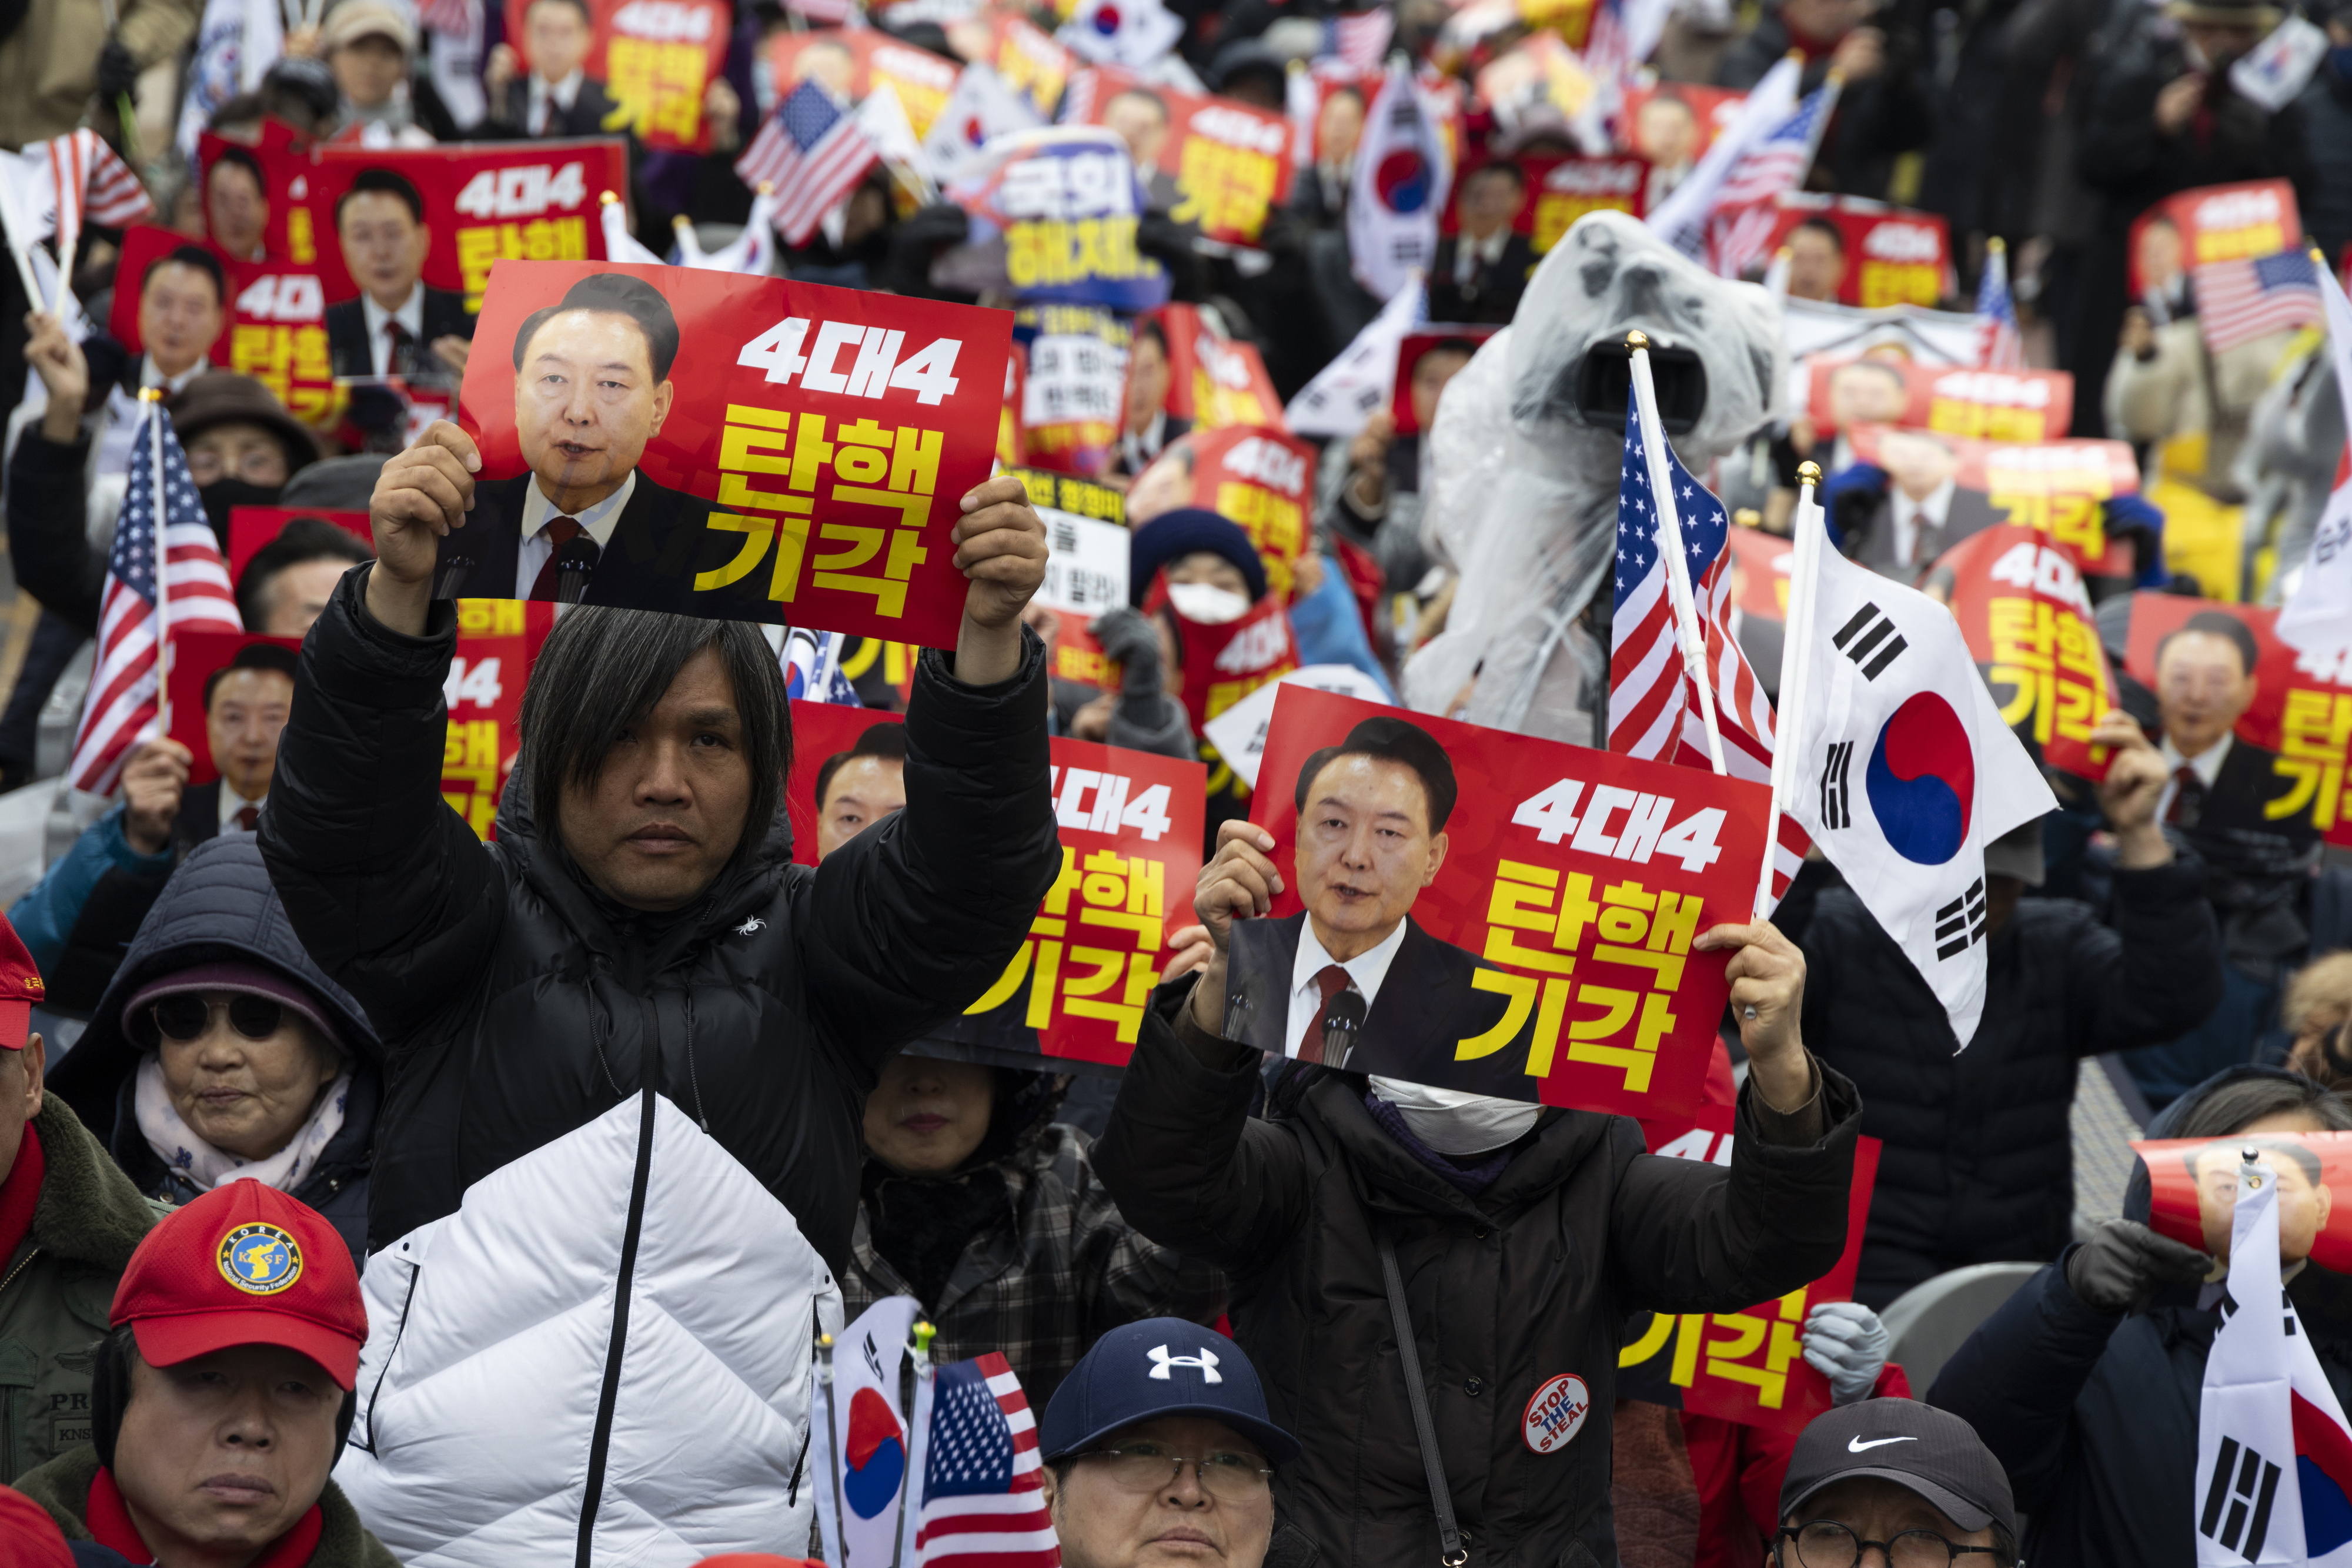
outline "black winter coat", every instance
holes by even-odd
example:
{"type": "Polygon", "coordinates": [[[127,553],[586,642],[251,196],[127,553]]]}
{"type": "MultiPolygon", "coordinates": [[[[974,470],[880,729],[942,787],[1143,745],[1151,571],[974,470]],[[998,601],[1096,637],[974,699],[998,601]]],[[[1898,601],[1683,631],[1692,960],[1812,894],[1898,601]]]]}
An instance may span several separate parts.
{"type": "Polygon", "coordinates": [[[1284,1079],[1263,1121],[1248,1115],[1262,1059],[1252,1051],[1213,1071],[1171,1030],[1168,1015],[1190,1000],[1190,981],[1156,998],[1094,1160],[1129,1223],[1156,1241],[1224,1268],[1233,1281],[1234,1333],[1263,1380],[1274,1419],[1303,1442],[1304,1455],[1276,1475],[1277,1504],[1328,1563],[1358,1568],[1426,1568],[1439,1558],[1439,1539],[1385,1291],[1378,1238],[1388,1235],[1397,1253],[1451,1493],[1473,1562],[1482,1568],[1572,1568],[1616,1562],[1609,1508],[1612,1384],[1627,1318],[1645,1308],[1683,1313],[1739,1311],[1824,1274],[1841,1253],[1859,1108],[1851,1083],[1823,1069],[1820,1102],[1826,1134],[1811,1147],[1765,1145],[1753,1096],[1742,1090],[1732,1166],[1650,1156],[1633,1120],[1584,1112],[1549,1111],[1492,1186],[1475,1199],[1434,1173],[1371,1119],[1361,1076],[1312,1068],[1284,1079]],[[1524,1440],[1524,1416],[1538,1388],[1562,1373],[1583,1379],[1591,1412],[1562,1448],[1538,1455],[1524,1440]]]}
{"type": "Polygon", "coordinates": [[[133,1108],[137,1066],[151,1050],[152,1031],[137,1040],[125,1029],[124,1006],[147,983],[201,965],[221,962],[257,963],[295,981],[312,996],[349,1048],[353,1079],[341,1127],[292,1195],[331,1221],[362,1264],[366,1254],[369,1180],[382,1086],[383,1047],[358,1002],[321,971],[296,938],[251,834],[215,837],[195,846],[166,882],[98,1005],[90,1023],[48,1078],[48,1088],[67,1101],[144,1195],[182,1204],[201,1194],[167,1166],[140,1129],[133,1108]]]}
{"type": "MultiPolygon", "coordinates": [[[[2220,942],[2197,861],[2186,855],[2163,867],[2115,873],[2115,929],[2100,925],[2089,905],[2071,900],[2024,898],[1989,946],[1985,1007],[1975,1037],[1962,1051],[1932,990],[1853,893],[1841,883],[1824,887],[1797,937],[1807,961],[1803,1034],[1811,1050],[1855,1082],[1864,1103],[1862,1133],[1884,1140],[1856,1290],[1857,1299],[1878,1308],[1937,1272],[1985,1261],[2050,1260],[2070,1240],[2073,1203],[2070,1115],[2078,1058],[2171,1040],[2206,1019],[2221,997],[2220,942]]],[[[1808,882],[1828,869],[1808,867],[1808,882]]]]}
{"type": "Polygon", "coordinates": [[[375,1247],[455,1210],[472,1182],[604,1113],[648,1082],[705,1127],[785,1205],[837,1275],[846,1261],[862,1155],[859,1120],[880,1061],[896,1046],[958,1013],[1001,975],[1060,862],[1048,789],[1045,653],[1032,635],[1020,674],[992,688],[960,685],[937,651],[923,653],[908,716],[907,809],[811,868],[792,865],[783,810],[764,841],[719,875],[698,906],[677,915],[646,916],[604,899],[532,826],[520,789],[510,787],[490,846],[441,800],[445,676],[456,643],[455,605],[436,602],[424,638],[393,632],[364,612],[365,566],[347,575],[306,643],[259,842],[297,934],[319,962],[364,1004],[386,1042],[390,1065],[369,1224],[375,1247]]]}

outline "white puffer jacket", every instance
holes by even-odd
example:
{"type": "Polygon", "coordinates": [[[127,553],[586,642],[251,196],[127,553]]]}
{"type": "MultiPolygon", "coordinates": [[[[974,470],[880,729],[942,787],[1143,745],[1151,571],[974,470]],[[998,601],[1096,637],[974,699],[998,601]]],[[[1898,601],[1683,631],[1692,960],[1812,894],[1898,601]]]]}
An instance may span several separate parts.
{"type": "Polygon", "coordinates": [[[811,1486],[803,1467],[815,1332],[841,1332],[839,1289],[788,1210],[674,1104],[657,1095],[632,1100],[487,1176],[467,1191],[460,1211],[421,1228],[371,1258],[364,1280],[371,1333],[360,1367],[358,1416],[335,1478],[371,1530],[411,1568],[494,1568],[579,1563],[665,1568],[729,1551],[804,1554],[812,1519],[811,1486]],[[578,1555],[583,1506],[597,1471],[591,1552],[578,1555]],[[625,1275],[634,1190],[644,1193],[633,1266],[625,1275]],[[616,1333],[614,1302],[625,1291],[628,1309],[616,1333]],[[640,1160],[640,1128],[651,1120],[650,1151],[640,1160]],[[600,1409],[609,1397],[608,1432],[599,1440],[600,1409]],[[607,1375],[616,1340],[621,1342],[617,1379],[607,1375]]]}

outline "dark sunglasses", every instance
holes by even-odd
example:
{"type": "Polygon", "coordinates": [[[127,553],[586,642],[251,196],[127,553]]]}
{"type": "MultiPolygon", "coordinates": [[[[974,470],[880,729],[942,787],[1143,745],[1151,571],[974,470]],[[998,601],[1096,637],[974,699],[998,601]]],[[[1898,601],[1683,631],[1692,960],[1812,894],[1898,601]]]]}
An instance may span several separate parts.
{"type": "MultiPolygon", "coordinates": [[[[224,1004],[209,1003],[197,994],[184,994],[160,999],[150,1009],[160,1034],[173,1040],[184,1042],[201,1039],[209,1030],[214,1009],[224,1004]]],[[[236,1032],[249,1040],[265,1040],[279,1031],[284,1009],[278,1001],[243,992],[225,1003],[230,1023],[236,1032]]]]}

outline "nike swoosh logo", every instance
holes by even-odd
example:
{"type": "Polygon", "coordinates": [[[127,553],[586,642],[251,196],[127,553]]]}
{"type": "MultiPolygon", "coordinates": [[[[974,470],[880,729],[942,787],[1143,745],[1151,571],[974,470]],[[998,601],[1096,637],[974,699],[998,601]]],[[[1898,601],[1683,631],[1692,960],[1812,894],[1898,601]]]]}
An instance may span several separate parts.
{"type": "Polygon", "coordinates": [[[1868,1449],[1895,1443],[1919,1440],[1913,1437],[1897,1437],[1873,1440],[1865,1442],[1856,1437],[1849,1438],[1848,1452],[1859,1454],[1868,1449]]]}

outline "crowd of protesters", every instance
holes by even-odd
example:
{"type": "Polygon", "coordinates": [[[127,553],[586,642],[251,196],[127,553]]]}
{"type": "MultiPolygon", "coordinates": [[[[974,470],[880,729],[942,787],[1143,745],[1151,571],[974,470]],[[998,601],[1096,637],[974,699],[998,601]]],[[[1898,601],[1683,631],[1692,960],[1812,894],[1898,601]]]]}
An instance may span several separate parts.
{"type": "MultiPolygon", "coordinates": [[[[1205,412],[1176,387],[1179,344],[1150,317],[1132,322],[1098,465],[1129,535],[1129,602],[1092,617],[1041,602],[1048,533],[1021,477],[999,475],[961,497],[950,549],[969,585],[953,647],[920,650],[901,682],[858,660],[855,694],[880,721],[816,772],[815,861],[795,864],[783,781],[793,765],[787,668],[759,628],[583,605],[562,606],[528,673],[494,835],[443,794],[458,617],[436,573],[482,453],[434,413],[467,373],[474,327],[463,296],[424,282],[430,219],[415,183],[362,171],[332,211],[355,295],[322,316],[345,398],[327,420],[220,362],[242,266],[271,254],[292,193],[247,150],[283,140],[387,150],[614,134],[628,120],[589,69],[604,0],[327,0],[255,29],[222,71],[215,32],[236,4],[27,0],[0,7],[0,152],[95,130],[173,240],[135,274],[106,223],[54,259],[70,298],[0,268],[9,562],[0,789],[56,800],[50,846],[0,921],[0,1564],[686,1563],[815,1554],[804,1467],[821,1302],[849,1319],[912,1297],[939,1364],[1001,1354],[1036,1411],[1034,1448],[1052,1534],[1073,1568],[1417,1563],[1781,1568],[2035,1562],[2183,1568],[2200,1558],[2191,1495],[2229,1236],[2209,1215],[2202,1249],[2153,1229],[2147,1174],[2103,1201],[2077,1186],[2128,1139],[2352,1132],[2352,862],[2274,803],[2273,755],[2243,737],[2265,652],[2246,622],[2207,608],[2121,674],[2137,591],[2277,602],[2334,484],[2347,405],[2321,338],[2284,330],[2216,349],[2201,329],[2195,262],[2171,218],[2139,222],[2179,193],[2282,179],[2326,267],[2352,246],[2352,7],[2339,0],[1673,0],[1645,66],[1599,74],[1612,26],[1645,8],[1388,0],[1154,0],[1170,41],[1098,108],[1132,154],[1150,210],[1136,242],[1217,341],[1295,398],[1376,330],[1352,214],[1362,82],[1300,89],[1359,26],[1458,95],[1443,236],[1426,259],[1420,356],[1322,454],[1304,542],[1278,581],[1245,522],[1195,503],[1205,412]],[[1357,691],[1485,723],[1528,655],[1502,634],[1490,535],[1444,513],[1439,452],[1499,394],[1491,330],[1621,340],[1606,313],[1667,275],[1612,254],[1566,282],[1537,194],[1569,154],[1638,153],[1652,210],[1780,61],[1835,88],[1803,184],[1854,211],[1937,215],[1950,264],[1933,304],[1964,313],[1997,260],[2008,267],[2022,355],[2073,376],[2072,434],[2124,442],[2235,530],[2236,589],[2168,570],[2167,517],[2143,496],[2100,510],[2112,556],[2081,607],[2114,656],[2119,697],[2088,736],[2110,760],[2096,783],[2043,766],[2060,804],[1983,855],[1988,982],[1971,1040],[1838,868],[1816,852],[1771,920],[1712,925],[1730,987],[1707,1097],[1734,1131],[1717,1161],[1647,1152],[1642,1124],[1324,1066],[1293,1034],[1286,1060],[1227,1036],[1235,924],[1269,913],[1289,877],[1307,907],[1295,976],[1374,997],[1413,892],[1436,876],[1459,789],[1453,763],[1412,725],[1363,726],[1308,768],[1380,796],[1380,840],[1279,864],[1246,779],[1208,734],[1202,630],[1228,628],[1270,605],[1291,665],[1344,666],[1357,691]],[[1122,1069],[986,1046],[947,1028],[1005,971],[1062,866],[1049,738],[1068,737],[1208,763],[1203,865],[1122,1069]],[[197,697],[205,753],[168,734],[144,739],[104,798],[64,789],[52,713],[104,632],[143,395],[160,398],[224,556],[239,507],[291,517],[238,562],[234,612],[255,641],[208,673],[197,697]],[[1627,1349],[1656,1320],[1740,1312],[1818,1281],[1840,1259],[1858,1145],[1878,1145],[1852,1299],[1774,1328],[1834,1400],[1801,1435],[1660,1404],[1627,1349]],[[1161,88],[1289,115],[1299,160],[1254,245],[1220,242],[1183,217],[1161,88]],[[1906,1375],[1897,1301],[1980,1264],[2021,1277],[1924,1376],[1906,1375]],[[1514,52],[1558,35],[1596,75],[1525,93],[1495,86],[1514,52]],[[1564,1372],[1589,1405],[1539,1441],[1535,1398],[1564,1372]],[[1093,682],[1055,656],[1067,620],[1116,676],[1093,682]]],[[[1108,35],[1141,25],[1114,5],[732,0],[706,153],[648,149],[630,134],[625,204],[656,255],[740,243],[769,211],[736,167],[794,83],[772,67],[778,37],[870,31],[951,68],[981,58],[968,23],[1000,14],[1108,35]]],[[[1949,601],[1937,559],[1977,528],[1950,447],[1891,433],[1862,461],[1850,438],[1906,350],[1792,413],[1778,392],[1717,443],[1709,481],[1785,535],[1800,463],[1831,468],[1832,536],[1854,560],[1949,601]]],[[[868,290],[1002,306],[951,258],[972,228],[887,160],[845,192],[815,234],[752,234],[755,271],[868,290]]],[[[1769,280],[1691,345],[1702,402],[1727,361],[1783,364],[1758,310],[1859,308],[1850,232],[1822,214],[1783,232],[1769,280]]],[[[2287,1292],[2339,1399],[2352,1400],[2352,1284],[2314,1259],[2333,1199],[2300,1145],[2280,1141],[2287,1292]]],[[[1585,446],[1505,461],[1543,507],[1617,498],[1612,422],[1585,446]]],[[[1505,727],[1606,745],[1606,598],[1596,697],[1505,727]]],[[[582,312],[616,322],[659,381],[677,350],[621,293],[582,312]]],[[[1739,633],[1769,692],[1781,632],[1759,616],[1739,633]]],[[[517,586],[556,574],[551,535],[522,545],[517,586]]]]}

